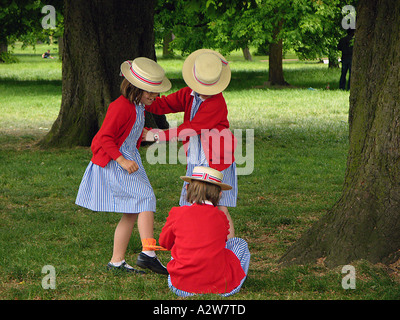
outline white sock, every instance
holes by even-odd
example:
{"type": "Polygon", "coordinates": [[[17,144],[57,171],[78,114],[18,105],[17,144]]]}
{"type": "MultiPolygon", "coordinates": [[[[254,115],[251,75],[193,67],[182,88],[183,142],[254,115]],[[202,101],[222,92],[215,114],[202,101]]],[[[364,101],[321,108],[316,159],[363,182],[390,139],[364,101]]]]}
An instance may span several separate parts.
{"type": "Polygon", "coordinates": [[[156,257],[155,251],[142,251],[143,253],[150,257],[156,257]]]}
{"type": "Polygon", "coordinates": [[[118,267],[122,265],[125,261],[126,260],[123,260],[119,262],[110,262],[113,266],[118,267]]]}

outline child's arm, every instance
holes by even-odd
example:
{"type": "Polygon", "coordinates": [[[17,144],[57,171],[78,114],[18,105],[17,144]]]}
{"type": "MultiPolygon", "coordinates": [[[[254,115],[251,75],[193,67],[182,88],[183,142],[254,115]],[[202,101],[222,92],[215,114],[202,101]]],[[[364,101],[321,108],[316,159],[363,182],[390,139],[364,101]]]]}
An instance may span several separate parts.
{"type": "Polygon", "coordinates": [[[115,160],[122,155],[118,147],[116,142],[118,133],[120,127],[124,125],[124,117],[120,115],[122,110],[119,105],[115,103],[111,103],[107,111],[105,118],[101,127],[96,135],[93,140],[92,145],[92,151],[95,152],[94,148],[101,148],[114,160],[115,160]]]}
{"type": "Polygon", "coordinates": [[[166,223],[162,229],[159,238],[159,243],[160,245],[168,250],[171,250],[174,245],[175,241],[175,235],[173,231],[174,217],[175,216],[173,213],[174,208],[172,208],[168,215],[166,223]]]}
{"type": "Polygon", "coordinates": [[[135,163],[130,163],[129,160],[125,159],[119,149],[117,142],[129,122],[134,123],[136,118],[136,111],[135,113],[117,100],[112,102],[109,107],[102,125],[100,129],[94,138],[91,145],[91,149],[94,155],[98,153],[100,149],[117,162],[126,170],[131,173],[135,171],[135,163]]]}
{"type": "Polygon", "coordinates": [[[188,88],[184,88],[180,90],[167,96],[157,97],[155,101],[150,105],[145,107],[146,111],[156,114],[161,115],[165,114],[181,112],[185,111],[185,100],[191,94],[186,92],[188,88]]]}
{"type": "Polygon", "coordinates": [[[202,105],[192,120],[190,120],[186,116],[184,122],[179,126],[165,131],[160,135],[160,141],[168,141],[179,136],[179,140],[185,140],[192,136],[201,134],[203,130],[209,130],[216,128],[220,130],[229,127],[229,123],[227,119],[227,107],[224,100],[221,96],[217,95],[207,99],[202,105]]]}

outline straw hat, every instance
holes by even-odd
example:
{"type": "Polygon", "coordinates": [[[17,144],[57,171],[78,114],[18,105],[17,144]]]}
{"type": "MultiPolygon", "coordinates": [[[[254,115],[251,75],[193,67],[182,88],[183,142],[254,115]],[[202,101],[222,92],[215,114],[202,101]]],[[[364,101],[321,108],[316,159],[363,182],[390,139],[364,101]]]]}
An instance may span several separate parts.
{"type": "Polygon", "coordinates": [[[126,61],[121,64],[121,72],[124,77],[133,85],[143,90],[150,92],[156,92],[156,93],[168,91],[171,87],[170,81],[165,77],[165,73],[163,68],[154,61],[150,59],[143,57],[139,57],[131,61],[126,61]]]}
{"type": "Polygon", "coordinates": [[[222,183],[223,174],[219,171],[208,167],[204,167],[196,166],[198,167],[194,167],[193,172],[191,177],[185,176],[181,176],[180,178],[185,181],[189,183],[193,180],[203,181],[209,183],[220,186],[222,190],[229,190],[233,188],[229,185],[224,183],[222,183]]]}
{"type": "Polygon", "coordinates": [[[208,49],[200,49],[190,54],[184,62],[182,71],[183,79],[190,88],[199,94],[208,95],[214,95],[223,91],[229,84],[231,77],[231,72],[227,60],[222,55],[215,51],[208,49]]]}

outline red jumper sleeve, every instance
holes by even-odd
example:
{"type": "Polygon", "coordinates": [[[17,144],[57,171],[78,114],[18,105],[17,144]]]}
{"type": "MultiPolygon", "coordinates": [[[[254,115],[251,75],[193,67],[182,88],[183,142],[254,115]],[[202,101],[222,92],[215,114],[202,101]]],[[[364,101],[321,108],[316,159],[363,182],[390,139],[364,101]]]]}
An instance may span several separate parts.
{"type": "Polygon", "coordinates": [[[166,221],[166,223],[162,229],[160,234],[159,237],[159,243],[160,245],[168,250],[171,250],[174,245],[175,241],[175,235],[173,229],[174,222],[175,220],[174,209],[173,207],[170,211],[166,221]]]}
{"type": "Polygon", "coordinates": [[[186,98],[187,88],[184,88],[180,90],[167,96],[157,97],[155,101],[150,105],[145,107],[147,111],[158,115],[162,115],[172,113],[182,112],[185,111],[186,98]]]}
{"type": "Polygon", "coordinates": [[[227,120],[227,107],[221,93],[205,100],[200,108],[192,120],[189,120],[189,113],[191,109],[190,105],[186,110],[187,113],[184,118],[184,122],[176,128],[169,129],[164,131],[164,134],[160,134],[160,141],[166,140],[167,141],[175,137],[179,137],[180,140],[185,140],[192,136],[201,134],[202,129],[205,130],[210,130],[214,128],[220,128],[223,123],[229,128],[229,123],[227,120]]]}
{"type": "Polygon", "coordinates": [[[106,116],[100,129],[96,135],[96,145],[100,146],[113,160],[115,160],[122,155],[119,150],[118,143],[125,131],[129,117],[126,110],[121,104],[117,103],[111,103],[107,111],[106,116]]]}

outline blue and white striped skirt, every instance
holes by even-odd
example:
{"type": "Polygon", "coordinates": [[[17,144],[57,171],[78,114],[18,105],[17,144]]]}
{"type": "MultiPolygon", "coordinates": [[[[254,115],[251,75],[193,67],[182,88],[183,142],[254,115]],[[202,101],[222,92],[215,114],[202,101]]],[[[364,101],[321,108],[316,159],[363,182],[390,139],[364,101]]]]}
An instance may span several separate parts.
{"type": "Polygon", "coordinates": [[[139,213],[145,211],[156,211],[156,199],[139,155],[135,160],[140,168],[135,172],[130,174],[125,170],[115,161],[111,160],[104,168],[90,162],[85,172],[80,185],[76,200],[76,204],[94,211],[129,213],[139,213]]]}
{"type": "MultiPolygon", "coordinates": [[[[250,252],[248,248],[247,242],[242,238],[234,237],[235,238],[228,239],[226,244],[226,248],[234,252],[236,256],[237,256],[246,275],[241,281],[239,285],[230,292],[228,293],[220,294],[221,296],[226,297],[230,296],[240,291],[241,288],[247,276],[249,267],[250,259],[250,252]]],[[[170,275],[168,277],[168,285],[171,291],[177,295],[181,297],[187,297],[197,295],[194,293],[192,293],[181,290],[174,287],[171,282],[170,275]]]]}

